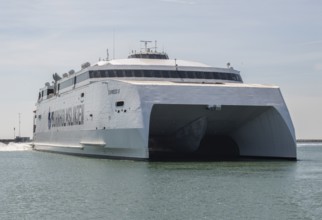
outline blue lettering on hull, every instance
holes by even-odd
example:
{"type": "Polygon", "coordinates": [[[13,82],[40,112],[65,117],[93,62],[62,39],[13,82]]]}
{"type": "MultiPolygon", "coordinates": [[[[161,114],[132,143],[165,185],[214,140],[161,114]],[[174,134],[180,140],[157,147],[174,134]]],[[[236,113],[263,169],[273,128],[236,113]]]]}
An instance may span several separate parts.
{"type": "Polygon", "coordinates": [[[48,113],[48,129],[50,129],[54,127],[58,127],[69,126],[80,125],[84,124],[84,105],[79,105],[65,109],[56,110],[48,113]]]}

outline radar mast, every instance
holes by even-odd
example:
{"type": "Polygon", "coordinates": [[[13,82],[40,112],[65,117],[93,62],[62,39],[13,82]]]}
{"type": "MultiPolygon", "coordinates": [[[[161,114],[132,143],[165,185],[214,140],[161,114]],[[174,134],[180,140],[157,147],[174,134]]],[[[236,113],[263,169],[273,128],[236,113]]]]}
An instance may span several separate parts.
{"type": "Polygon", "coordinates": [[[138,54],[135,50],[134,53],[132,50],[132,54],[129,55],[128,58],[133,58],[150,59],[169,59],[168,55],[166,53],[157,51],[157,42],[155,39],[154,43],[155,43],[154,47],[149,47],[149,45],[148,44],[153,42],[154,41],[142,40],[139,42],[144,44],[144,48],[140,47],[140,51],[138,54]]]}

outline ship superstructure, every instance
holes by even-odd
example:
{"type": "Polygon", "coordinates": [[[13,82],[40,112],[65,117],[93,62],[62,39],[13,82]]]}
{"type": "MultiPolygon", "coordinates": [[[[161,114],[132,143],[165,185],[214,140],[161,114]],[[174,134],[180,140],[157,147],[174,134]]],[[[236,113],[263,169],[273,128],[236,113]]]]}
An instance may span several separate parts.
{"type": "Polygon", "coordinates": [[[228,65],[224,68],[216,68],[201,63],[174,59],[169,59],[167,54],[147,47],[147,42],[143,51],[133,53],[126,59],[101,60],[93,66],[88,63],[83,64],[79,72],[71,71],[61,77],[57,74],[53,74],[54,84],[46,83],[45,87],[40,90],[35,112],[34,125],[34,147],[38,150],[99,157],[146,159],[157,157],[177,156],[210,158],[243,156],[285,158],[296,159],[296,150],[295,133],[289,113],[282,96],[280,90],[277,86],[244,84],[239,72],[228,65]]]}

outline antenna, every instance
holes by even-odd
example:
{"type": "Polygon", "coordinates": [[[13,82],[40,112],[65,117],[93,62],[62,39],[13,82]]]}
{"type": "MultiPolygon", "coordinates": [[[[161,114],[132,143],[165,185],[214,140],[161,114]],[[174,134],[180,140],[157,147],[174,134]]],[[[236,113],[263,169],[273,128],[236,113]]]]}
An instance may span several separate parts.
{"type": "Polygon", "coordinates": [[[106,50],[107,54],[106,61],[110,60],[109,59],[109,53],[108,49],[106,50]]]}
{"type": "Polygon", "coordinates": [[[18,134],[20,138],[21,135],[20,130],[21,120],[20,119],[21,113],[18,113],[19,119],[19,133],[18,134]]]}
{"type": "Polygon", "coordinates": [[[144,46],[145,52],[148,52],[148,49],[147,44],[152,42],[153,41],[149,41],[141,40],[140,42],[144,43],[145,47],[144,46]]]}
{"type": "Polygon", "coordinates": [[[155,40],[155,52],[157,52],[157,40],[155,40]]]}
{"type": "Polygon", "coordinates": [[[113,27],[113,59],[115,59],[115,31],[113,27]]]}

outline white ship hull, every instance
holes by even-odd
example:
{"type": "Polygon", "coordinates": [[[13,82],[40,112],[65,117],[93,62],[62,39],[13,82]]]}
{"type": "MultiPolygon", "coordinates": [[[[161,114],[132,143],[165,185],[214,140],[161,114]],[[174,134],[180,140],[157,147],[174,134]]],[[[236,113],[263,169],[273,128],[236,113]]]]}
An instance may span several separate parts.
{"type": "Polygon", "coordinates": [[[34,149],[39,150],[99,157],[129,158],[136,159],[149,159],[155,152],[191,155],[195,152],[200,155],[211,156],[219,152],[225,155],[225,146],[221,146],[223,141],[230,144],[231,152],[236,153],[240,156],[281,158],[296,159],[296,150],[295,133],[290,116],[282,96],[278,87],[272,86],[252,85],[237,83],[213,84],[207,84],[183,82],[179,83],[163,81],[142,81],[105,79],[85,86],[75,87],[72,91],[63,93],[50,99],[42,101],[37,110],[36,128],[34,135],[34,149]]]}

